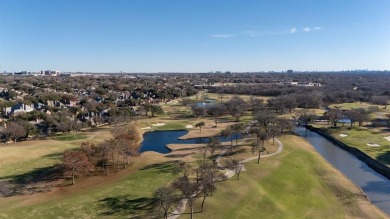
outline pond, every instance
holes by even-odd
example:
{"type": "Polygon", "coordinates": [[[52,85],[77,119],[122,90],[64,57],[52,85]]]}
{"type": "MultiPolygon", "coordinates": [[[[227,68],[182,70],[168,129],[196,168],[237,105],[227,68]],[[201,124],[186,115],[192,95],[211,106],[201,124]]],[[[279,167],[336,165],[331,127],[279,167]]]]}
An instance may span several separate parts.
{"type": "MultiPolygon", "coordinates": [[[[146,132],[143,136],[143,141],[140,146],[140,153],[147,151],[153,151],[164,154],[171,152],[166,146],[169,144],[195,144],[208,143],[208,137],[200,138],[196,138],[181,140],[178,138],[188,133],[188,131],[184,130],[177,130],[175,131],[158,131],[146,132]]],[[[227,138],[220,136],[217,137],[220,142],[224,142],[229,141],[235,139],[236,135],[227,138]]],[[[237,137],[240,138],[239,134],[237,137]]]]}
{"type": "Polygon", "coordinates": [[[211,99],[205,99],[205,100],[201,102],[197,102],[196,105],[198,107],[207,107],[212,105],[215,104],[215,100],[211,99]]]}
{"type": "Polygon", "coordinates": [[[314,132],[307,130],[302,127],[296,127],[295,132],[310,142],[319,153],[331,164],[349,178],[349,179],[363,190],[373,204],[377,205],[383,211],[390,215],[390,180],[375,171],[369,167],[362,161],[357,158],[353,155],[337,146],[337,145],[320,135],[314,132]]]}
{"type": "Polygon", "coordinates": [[[338,124],[339,123],[351,124],[351,119],[347,118],[345,118],[337,120],[338,124]]]}

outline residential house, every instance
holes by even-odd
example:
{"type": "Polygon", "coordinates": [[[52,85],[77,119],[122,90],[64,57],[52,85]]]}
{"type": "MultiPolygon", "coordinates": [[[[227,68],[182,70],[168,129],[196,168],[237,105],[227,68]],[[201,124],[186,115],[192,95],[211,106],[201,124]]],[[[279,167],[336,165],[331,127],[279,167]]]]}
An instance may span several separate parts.
{"type": "Polygon", "coordinates": [[[13,106],[9,107],[7,107],[3,110],[3,114],[6,116],[14,115],[18,113],[23,113],[30,112],[34,110],[34,105],[29,105],[22,103],[18,103],[13,106]]]}

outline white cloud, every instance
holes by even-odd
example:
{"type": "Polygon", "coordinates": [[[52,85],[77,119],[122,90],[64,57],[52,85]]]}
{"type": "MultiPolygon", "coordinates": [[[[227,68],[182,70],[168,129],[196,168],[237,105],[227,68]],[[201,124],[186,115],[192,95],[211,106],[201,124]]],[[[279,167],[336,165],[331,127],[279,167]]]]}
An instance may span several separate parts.
{"type": "Polygon", "coordinates": [[[291,33],[293,34],[297,32],[297,28],[291,28],[290,30],[290,34],[291,33]]]}
{"type": "Polygon", "coordinates": [[[294,27],[290,28],[286,26],[278,26],[276,27],[263,28],[257,27],[252,27],[254,28],[248,30],[244,30],[240,32],[235,32],[227,34],[214,34],[210,35],[210,37],[215,38],[224,38],[239,37],[246,36],[253,37],[257,37],[273,35],[295,34],[301,33],[303,32],[310,33],[308,32],[319,31],[323,29],[323,28],[318,26],[312,27],[297,27],[299,28],[294,27]]]}
{"type": "Polygon", "coordinates": [[[212,35],[211,36],[211,37],[216,38],[229,38],[234,36],[234,34],[214,34],[212,35]]]}

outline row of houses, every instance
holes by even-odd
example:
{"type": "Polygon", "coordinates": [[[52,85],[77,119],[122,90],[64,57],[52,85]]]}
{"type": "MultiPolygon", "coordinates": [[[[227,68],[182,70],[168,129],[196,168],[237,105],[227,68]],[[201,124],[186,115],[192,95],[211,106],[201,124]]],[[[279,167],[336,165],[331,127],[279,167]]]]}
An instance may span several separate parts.
{"type": "Polygon", "coordinates": [[[30,104],[30,105],[22,103],[18,103],[14,105],[13,106],[4,108],[3,111],[3,115],[8,116],[14,115],[20,113],[25,113],[34,111],[36,109],[41,109],[43,105],[44,104],[37,103],[39,104],[30,104]]]}
{"type": "Polygon", "coordinates": [[[284,85],[291,85],[298,86],[313,87],[320,87],[322,86],[321,83],[309,82],[280,82],[277,84],[284,85]]]}

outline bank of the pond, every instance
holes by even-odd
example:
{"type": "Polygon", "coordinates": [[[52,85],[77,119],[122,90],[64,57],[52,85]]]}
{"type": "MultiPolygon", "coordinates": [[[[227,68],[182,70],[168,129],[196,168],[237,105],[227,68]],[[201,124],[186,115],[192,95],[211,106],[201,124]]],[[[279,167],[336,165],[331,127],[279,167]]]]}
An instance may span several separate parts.
{"type": "MultiPolygon", "coordinates": [[[[143,134],[143,140],[140,145],[139,150],[140,153],[148,151],[153,151],[164,154],[170,153],[172,151],[166,145],[173,144],[207,144],[209,137],[198,137],[194,138],[182,139],[180,137],[188,134],[188,130],[171,130],[169,131],[153,131],[147,132],[143,134]]],[[[220,142],[224,142],[228,141],[235,140],[235,135],[226,138],[222,136],[216,136],[220,142]]]]}
{"type": "Polygon", "coordinates": [[[390,168],[382,163],[376,160],[369,156],[368,155],[357,148],[346,144],[335,138],[326,132],[319,128],[314,127],[309,125],[308,129],[317,133],[324,137],[343,149],[349,152],[365,163],[371,168],[377,172],[381,174],[390,180],[390,168]]]}

